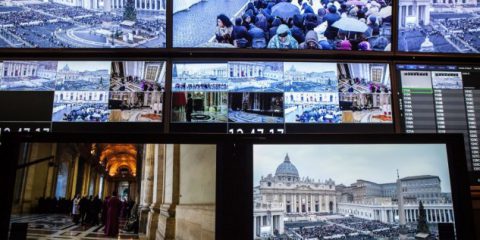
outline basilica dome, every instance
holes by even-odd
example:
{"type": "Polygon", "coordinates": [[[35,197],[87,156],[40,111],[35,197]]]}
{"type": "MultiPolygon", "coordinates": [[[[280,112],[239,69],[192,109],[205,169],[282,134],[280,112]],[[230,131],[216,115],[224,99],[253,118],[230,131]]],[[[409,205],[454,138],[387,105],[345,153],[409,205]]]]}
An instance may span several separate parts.
{"type": "Polygon", "coordinates": [[[284,162],[280,164],[277,168],[275,173],[275,177],[280,177],[278,178],[285,179],[294,180],[299,179],[299,174],[297,169],[290,161],[288,154],[285,157],[284,162]]]}

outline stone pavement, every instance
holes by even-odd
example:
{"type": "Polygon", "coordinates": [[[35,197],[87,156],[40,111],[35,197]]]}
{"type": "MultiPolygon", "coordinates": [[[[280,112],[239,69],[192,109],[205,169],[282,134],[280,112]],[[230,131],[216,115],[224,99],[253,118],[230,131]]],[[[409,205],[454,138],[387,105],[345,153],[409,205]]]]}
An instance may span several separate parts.
{"type": "Polygon", "coordinates": [[[216,16],[222,13],[231,18],[234,15],[249,1],[247,0],[206,0],[194,5],[188,10],[175,13],[173,17],[173,47],[195,47],[210,40],[214,36],[216,27],[216,16]]]}

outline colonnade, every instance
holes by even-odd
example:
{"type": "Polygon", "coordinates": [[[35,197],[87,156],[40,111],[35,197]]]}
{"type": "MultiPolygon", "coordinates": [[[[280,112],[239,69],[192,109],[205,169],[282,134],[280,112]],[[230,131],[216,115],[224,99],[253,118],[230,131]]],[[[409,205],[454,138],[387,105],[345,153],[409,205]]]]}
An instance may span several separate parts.
{"type": "MultiPolygon", "coordinates": [[[[167,10],[166,9],[166,4],[165,0],[135,0],[135,9],[138,10],[163,11],[167,10]]],[[[127,2],[127,0],[112,0],[111,4],[113,9],[119,9],[124,8],[127,2]]]]}
{"type": "MultiPolygon", "coordinates": [[[[352,204],[344,203],[339,203],[339,211],[340,213],[370,220],[378,220],[382,222],[390,223],[398,221],[395,216],[399,216],[398,206],[394,205],[388,206],[376,206],[352,204]]],[[[435,205],[424,205],[425,209],[426,217],[427,222],[432,223],[442,223],[446,222],[451,223],[455,221],[452,206],[447,204],[439,204],[435,205]]],[[[405,206],[405,219],[407,223],[412,222],[417,222],[419,217],[419,212],[418,205],[411,205],[409,206],[405,206]]]]}
{"type": "Polygon", "coordinates": [[[295,194],[287,194],[283,195],[283,203],[286,208],[286,213],[312,213],[327,212],[331,212],[336,213],[336,199],[334,195],[330,195],[328,194],[324,195],[320,194],[302,193],[297,193],[295,194]],[[332,206],[332,208],[329,207],[332,206]]]}

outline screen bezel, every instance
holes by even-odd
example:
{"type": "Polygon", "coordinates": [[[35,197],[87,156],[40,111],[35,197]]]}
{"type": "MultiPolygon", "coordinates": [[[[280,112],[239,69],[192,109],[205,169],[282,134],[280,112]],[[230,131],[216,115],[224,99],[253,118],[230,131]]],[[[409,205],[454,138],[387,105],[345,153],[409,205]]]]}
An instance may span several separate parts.
{"type": "Polygon", "coordinates": [[[468,180],[465,172],[467,171],[465,159],[465,153],[463,145],[463,138],[461,134],[422,134],[410,135],[406,134],[386,135],[383,134],[379,135],[329,135],[315,136],[315,135],[287,138],[289,137],[282,136],[275,138],[256,138],[239,145],[243,152],[243,157],[245,160],[244,167],[251,169],[243,181],[242,192],[246,193],[250,200],[247,204],[240,207],[245,212],[239,212],[237,217],[246,222],[245,228],[247,233],[243,239],[251,239],[253,235],[253,193],[252,189],[254,185],[253,178],[253,146],[265,144],[368,144],[445,144],[447,153],[452,193],[453,204],[455,215],[455,225],[457,239],[470,239],[473,234],[473,220],[471,214],[472,211],[468,180]]]}

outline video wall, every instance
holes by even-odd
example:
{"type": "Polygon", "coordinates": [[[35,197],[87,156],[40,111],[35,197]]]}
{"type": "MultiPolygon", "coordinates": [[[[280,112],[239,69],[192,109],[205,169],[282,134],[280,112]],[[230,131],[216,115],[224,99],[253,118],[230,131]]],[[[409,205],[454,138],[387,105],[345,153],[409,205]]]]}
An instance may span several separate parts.
{"type": "Polygon", "coordinates": [[[214,128],[218,131],[241,132],[255,132],[259,129],[275,133],[291,132],[321,131],[321,125],[348,124],[379,124],[391,130],[393,125],[391,99],[391,86],[389,66],[383,63],[336,63],[314,62],[271,62],[231,61],[211,63],[174,62],[172,69],[172,131],[207,131],[214,128]]]}
{"type": "Polygon", "coordinates": [[[368,1],[364,0],[306,1],[233,0],[228,2],[220,1],[181,0],[177,1],[159,0],[68,1],[64,0],[46,1],[35,0],[31,1],[0,1],[0,48],[57,48],[61,49],[78,48],[155,48],[160,49],[168,47],[179,48],[277,49],[360,51],[434,53],[480,53],[479,29],[480,19],[476,1],[468,0],[414,2],[409,0],[400,0],[396,6],[389,0],[368,1]],[[398,46],[392,46],[392,34],[395,30],[397,34],[398,46]],[[393,29],[392,18],[398,19],[398,29],[393,29]],[[398,16],[393,16],[393,7],[397,7],[398,16]],[[167,35],[171,31],[171,42],[167,43],[167,35]]]}
{"type": "Polygon", "coordinates": [[[480,99],[480,85],[478,81],[480,74],[480,67],[471,66],[439,65],[402,65],[396,66],[401,93],[400,101],[402,130],[406,133],[462,133],[465,138],[465,148],[467,152],[467,165],[470,171],[476,172],[480,171],[480,157],[478,141],[479,142],[477,126],[480,125],[480,121],[477,115],[480,108],[477,106],[480,99]]]}
{"type": "Polygon", "coordinates": [[[166,62],[158,61],[152,62],[144,61],[5,61],[0,64],[0,89],[2,97],[2,113],[1,121],[26,122],[33,122],[46,124],[50,122],[54,125],[69,127],[84,123],[117,122],[122,123],[155,122],[162,122],[163,112],[163,99],[165,82],[166,62]],[[26,112],[25,117],[17,116],[16,112],[26,112]],[[62,123],[70,123],[66,125],[62,123]]]}

